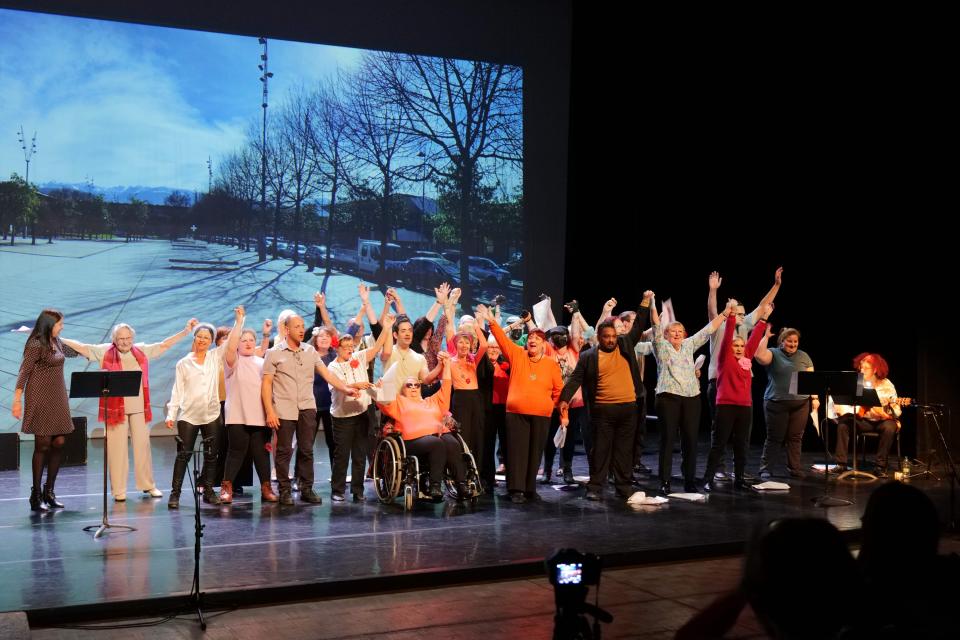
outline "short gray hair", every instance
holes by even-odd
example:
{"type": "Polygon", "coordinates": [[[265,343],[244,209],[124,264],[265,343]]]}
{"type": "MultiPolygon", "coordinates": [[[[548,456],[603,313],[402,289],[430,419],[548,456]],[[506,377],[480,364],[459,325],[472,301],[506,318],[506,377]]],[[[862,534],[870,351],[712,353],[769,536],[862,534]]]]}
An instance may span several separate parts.
{"type": "Polygon", "coordinates": [[[118,323],[112,328],[111,333],[111,342],[115,343],[117,333],[122,329],[127,329],[131,334],[131,338],[135,338],[135,330],[129,324],[123,323],[118,323]]]}

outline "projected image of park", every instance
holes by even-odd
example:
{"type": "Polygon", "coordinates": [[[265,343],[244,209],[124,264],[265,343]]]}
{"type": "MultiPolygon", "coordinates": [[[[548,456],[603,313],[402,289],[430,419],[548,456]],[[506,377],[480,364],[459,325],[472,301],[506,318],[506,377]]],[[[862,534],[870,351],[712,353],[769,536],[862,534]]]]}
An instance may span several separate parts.
{"type": "MultiPolygon", "coordinates": [[[[6,89],[0,108],[5,140],[0,140],[0,267],[3,271],[0,352],[4,390],[13,389],[25,335],[12,330],[31,325],[42,307],[55,307],[65,313],[64,336],[90,343],[109,341],[109,329],[119,321],[135,326],[138,341],[156,342],[178,331],[189,317],[226,325],[236,304],[244,304],[257,325],[288,307],[312,320],[317,291],[340,328],[359,313],[358,284],[371,286],[370,300],[379,315],[387,288],[394,288],[408,316],[422,316],[434,302],[434,288],[444,281],[461,289],[464,310],[500,297],[504,313],[520,311],[524,271],[522,69],[504,64],[347,48],[0,10],[0,81],[6,89]]],[[[159,362],[151,378],[158,389],[168,389],[174,363],[190,346],[184,343],[159,362]]],[[[96,404],[76,403],[74,411],[96,422],[96,404]]],[[[5,409],[0,430],[18,429],[5,409]]],[[[66,371],[87,369],[87,362],[70,361],[66,371]]]]}

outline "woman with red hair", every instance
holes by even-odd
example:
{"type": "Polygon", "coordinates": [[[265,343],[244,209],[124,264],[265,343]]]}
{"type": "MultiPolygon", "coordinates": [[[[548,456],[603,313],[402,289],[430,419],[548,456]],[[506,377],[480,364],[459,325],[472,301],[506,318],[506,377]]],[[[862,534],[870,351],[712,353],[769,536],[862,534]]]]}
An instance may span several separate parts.
{"type": "Polygon", "coordinates": [[[837,463],[843,469],[846,465],[851,423],[856,425],[858,432],[879,432],[879,441],[875,463],[874,474],[880,477],[886,476],[888,455],[895,436],[901,425],[899,419],[902,410],[899,404],[895,387],[888,377],[889,367],[884,358],[878,354],[866,352],[854,357],[853,365],[863,376],[864,387],[875,389],[882,405],[878,407],[856,407],[841,405],[835,405],[838,427],[835,455],[837,463]]]}

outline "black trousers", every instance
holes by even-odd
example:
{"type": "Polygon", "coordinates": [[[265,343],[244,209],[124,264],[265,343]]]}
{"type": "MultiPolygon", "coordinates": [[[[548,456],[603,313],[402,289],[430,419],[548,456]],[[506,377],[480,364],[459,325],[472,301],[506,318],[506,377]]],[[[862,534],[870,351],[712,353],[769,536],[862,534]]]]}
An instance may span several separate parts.
{"type": "Polygon", "coordinates": [[[318,429],[322,425],[325,443],[328,449],[329,460],[331,468],[333,467],[335,455],[335,444],[332,423],[332,418],[329,409],[317,411],[318,429]]]}
{"type": "Polygon", "coordinates": [[[606,484],[612,462],[616,491],[625,498],[632,493],[633,446],[635,437],[637,404],[633,402],[615,404],[593,404],[591,412],[594,436],[592,455],[590,459],[590,478],[587,489],[600,492],[606,484]]]}
{"type": "Polygon", "coordinates": [[[204,461],[201,473],[200,481],[211,490],[216,484],[217,451],[216,446],[222,427],[219,416],[212,422],[202,425],[196,425],[181,420],[177,422],[178,435],[182,442],[177,442],[177,456],[173,471],[172,484],[174,491],[180,491],[188,463],[191,458],[198,433],[202,433],[203,440],[211,443],[203,447],[204,453],[204,461]]]}
{"type": "Polygon", "coordinates": [[[749,437],[749,432],[752,413],[752,406],[731,405],[717,405],[716,412],[712,428],[712,443],[704,476],[705,481],[712,481],[714,475],[719,466],[723,461],[727,442],[733,437],[734,462],[735,476],[738,480],[743,480],[745,468],[749,437]]]}
{"type": "MultiPolygon", "coordinates": [[[[580,423],[583,412],[583,407],[568,409],[569,422],[567,435],[561,453],[561,465],[564,470],[571,469],[575,448],[576,439],[580,432],[580,423]]],[[[557,450],[553,440],[560,427],[560,413],[555,409],[551,417],[549,432],[545,442],[543,467],[544,473],[552,469],[557,450]]]]}
{"type": "Polygon", "coordinates": [[[486,454],[483,460],[478,462],[478,468],[481,480],[489,487],[495,486],[496,466],[498,462],[502,463],[505,449],[505,420],[506,416],[505,405],[501,404],[497,405],[491,404],[485,407],[485,419],[483,429],[483,449],[486,454]],[[499,449],[497,445],[499,439],[499,449]]]}
{"type": "Polygon", "coordinates": [[[465,466],[462,459],[462,449],[458,440],[450,434],[444,434],[440,437],[430,435],[410,440],[403,440],[407,455],[417,457],[422,472],[426,467],[429,471],[431,484],[442,482],[444,468],[449,467],[455,480],[459,482],[465,480],[465,466]]]}
{"type": "Polygon", "coordinates": [[[506,474],[508,491],[532,494],[536,492],[536,477],[550,423],[550,417],[506,412],[507,441],[508,441],[506,474]]]}
{"type": "Polygon", "coordinates": [[[223,479],[233,483],[245,461],[248,457],[252,458],[260,484],[270,481],[270,469],[269,456],[265,447],[270,440],[272,432],[268,427],[231,424],[226,426],[229,446],[225,463],[223,479]]]}
{"type": "MultiPolygon", "coordinates": [[[[897,423],[893,420],[884,420],[880,421],[856,418],[856,432],[880,432],[876,460],[877,465],[883,467],[887,466],[889,452],[894,441],[897,430],[897,423]]],[[[850,436],[850,427],[854,420],[854,415],[844,415],[839,418],[837,429],[836,458],[839,463],[846,463],[850,436]]]]}
{"type": "Polygon", "coordinates": [[[767,400],[764,405],[767,433],[761,457],[760,471],[772,473],[774,465],[781,459],[780,450],[785,446],[787,458],[787,469],[800,472],[800,460],[802,436],[809,416],[810,404],[808,398],[799,400],[767,400]]]}
{"type": "Polygon", "coordinates": [[[634,440],[633,457],[633,466],[640,465],[643,451],[644,451],[644,439],[646,435],[646,399],[645,396],[637,401],[636,422],[636,428],[634,440]]]}
{"type": "Polygon", "coordinates": [[[470,390],[453,390],[451,402],[451,412],[454,418],[458,421],[460,434],[471,451],[478,468],[483,468],[485,458],[484,425],[485,412],[482,392],[478,389],[470,390]]]}
{"type": "MultiPolygon", "coordinates": [[[[707,397],[711,420],[711,424],[715,425],[716,412],[717,408],[716,402],[717,390],[717,379],[712,379],[708,381],[707,390],[707,397]]],[[[751,408],[749,418],[749,422],[746,440],[748,449],[751,437],[753,424],[753,412],[751,408]]],[[[713,473],[725,469],[726,455],[726,451],[724,447],[720,460],[713,473]]],[[[717,437],[716,431],[712,427],[711,432],[711,447],[715,444],[717,437]]]]}
{"type": "Polygon", "coordinates": [[[314,480],[313,450],[317,431],[315,409],[299,410],[298,420],[287,420],[281,419],[277,435],[277,449],[275,457],[275,469],[281,490],[290,490],[289,467],[292,454],[292,440],[295,433],[297,438],[297,450],[294,475],[302,492],[306,488],[312,488],[314,480]]]}
{"type": "Polygon", "coordinates": [[[331,483],[331,488],[334,493],[344,493],[346,486],[346,473],[348,464],[352,459],[351,474],[351,493],[356,494],[362,494],[363,490],[366,461],[369,427],[369,416],[365,411],[358,415],[344,418],[332,417],[332,427],[335,451],[331,483]]]}
{"type": "Polygon", "coordinates": [[[701,408],[701,400],[699,396],[687,397],[669,393],[659,393],[656,398],[656,408],[660,432],[659,477],[661,483],[670,482],[672,474],[673,443],[678,431],[680,435],[682,461],[681,468],[684,482],[690,483],[696,480],[697,437],[701,408]]]}

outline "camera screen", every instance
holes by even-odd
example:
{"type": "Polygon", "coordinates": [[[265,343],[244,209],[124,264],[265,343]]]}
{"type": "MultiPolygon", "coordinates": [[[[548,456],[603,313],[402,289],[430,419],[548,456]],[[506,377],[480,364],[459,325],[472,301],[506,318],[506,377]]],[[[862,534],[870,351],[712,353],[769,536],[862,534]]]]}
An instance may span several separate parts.
{"type": "Polygon", "coordinates": [[[580,584],[582,579],[582,563],[557,563],[556,568],[557,585],[580,584]]]}

